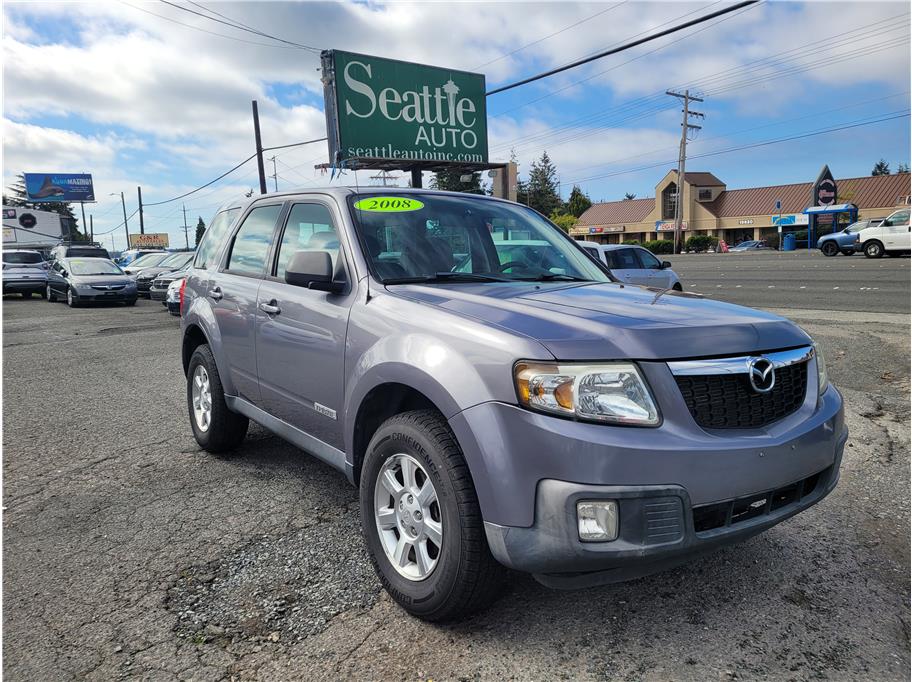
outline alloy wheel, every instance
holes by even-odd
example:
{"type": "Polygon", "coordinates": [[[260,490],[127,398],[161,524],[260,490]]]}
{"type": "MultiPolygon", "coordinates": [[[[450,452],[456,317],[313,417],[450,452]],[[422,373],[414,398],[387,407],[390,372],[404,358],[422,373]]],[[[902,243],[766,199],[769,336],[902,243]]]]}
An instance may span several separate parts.
{"type": "Polygon", "coordinates": [[[374,516],[381,544],[393,568],[406,579],[414,581],[424,580],[432,573],[438,563],[442,551],[443,531],[442,516],[436,490],[426,471],[418,461],[410,455],[402,453],[390,456],[384,463],[376,480],[374,496],[374,516]]]}
{"type": "Polygon", "coordinates": [[[192,383],[191,395],[194,417],[197,427],[202,431],[207,431],[210,425],[212,416],[212,402],[210,381],[208,373],[203,365],[198,365],[195,370],[191,379],[192,383]]]}

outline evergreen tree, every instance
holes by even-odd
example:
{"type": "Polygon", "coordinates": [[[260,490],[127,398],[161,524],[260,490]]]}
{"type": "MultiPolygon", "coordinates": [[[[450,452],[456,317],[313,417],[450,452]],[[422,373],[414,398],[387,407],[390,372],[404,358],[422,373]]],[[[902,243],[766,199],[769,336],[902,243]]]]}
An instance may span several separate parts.
{"type": "Polygon", "coordinates": [[[578,218],[587,210],[592,206],[592,202],[588,195],[584,193],[578,185],[574,185],[571,191],[567,204],[568,212],[575,217],[578,218]]]}
{"type": "Polygon", "coordinates": [[[632,200],[636,198],[636,194],[634,193],[627,192],[624,196],[624,200],[626,201],[628,200],[632,200]]]}
{"type": "Polygon", "coordinates": [[[452,191],[476,194],[484,194],[485,192],[481,182],[481,172],[466,173],[457,169],[447,169],[447,170],[434,173],[430,182],[430,188],[439,190],[452,191]],[[462,182],[462,175],[471,175],[471,179],[467,182],[462,182]]]}
{"type": "Polygon", "coordinates": [[[910,169],[908,164],[900,163],[897,170],[897,173],[909,173],[910,169]]]}
{"type": "Polygon", "coordinates": [[[198,222],[196,226],[195,239],[195,245],[198,246],[206,230],[206,226],[201,216],[198,217],[198,222]]]}
{"type": "Polygon", "coordinates": [[[563,203],[558,193],[557,172],[546,151],[539,160],[532,163],[527,188],[528,199],[527,203],[532,208],[547,216],[551,215],[554,211],[562,207],[563,203]]]}
{"type": "Polygon", "coordinates": [[[2,197],[3,206],[17,207],[57,213],[63,217],[63,227],[70,226],[71,238],[75,241],[87,241],[87,237],[79,230],[78,221],[70,203],[57,201],[45,202],[32,202],[28,200],[25,183],[24,175],[20,173],[13,184],[7,187],[9,194],[4,193],[2,197]]]}
{"type": "Polygon", "coordinates": [[[882,159],[876,163],[871,173],[872,176],[889,175],[890,173],[889,164],[883,159],[882,159]]]}

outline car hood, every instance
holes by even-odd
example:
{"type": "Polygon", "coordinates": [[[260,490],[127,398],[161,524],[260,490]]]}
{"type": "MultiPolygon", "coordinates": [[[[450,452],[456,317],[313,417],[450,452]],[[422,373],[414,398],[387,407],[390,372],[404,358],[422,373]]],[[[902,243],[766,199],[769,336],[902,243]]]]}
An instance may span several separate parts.
{"type": "Polygon", "coordinates": [[[660,360],[753,353],[806,345],[812,341],[796,324],[776,315],[740,306],[673,292],[660,295],[660,290],[621,284],[494,283],[488,284],[398,285],[387,288],[393,294],[443,308],[539,341],[559,360],[627,359],[660,360]]]}
{"type": "Polygon", "coordinates": [[[132,278],[126,275],[71,275],[70,280],[77,285],[114,285],[119,286],[129,284],[133,282],[132,278]]]}
{"type": "Polygon", "coordinates": [[[178,270],[181,268],[170,267],[152,266],[154,267],[144,268],[139,271],[138,276],[144,279],[153,278],[163,273],[170,273],[178,270]]]}

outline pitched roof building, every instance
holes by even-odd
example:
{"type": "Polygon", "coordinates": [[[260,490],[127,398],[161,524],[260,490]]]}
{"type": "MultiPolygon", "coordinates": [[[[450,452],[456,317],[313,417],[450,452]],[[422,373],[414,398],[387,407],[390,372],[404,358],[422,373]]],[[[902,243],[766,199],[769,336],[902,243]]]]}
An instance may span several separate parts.
{"type": "MultiPolygon", "coordinates": [[[[805,229],[809,217],[802,212],[812,204],[813,182],[731,190],[711,172],[686,172],[683,186],[682,225],[685,237],[694,234],[707,234],[735,243],[744,239],[762,239],[777,234],[780,214],[775,202],[781,203],[781,221],[785,229],[805,229]]],[[[645,241],[671,237],[674,227],[674,217],[677,192],[677,170],[670,170],[656,185],[654,197],[595,204],[583,214],[571,230],[573,237],[605,243],[616,243],[627,240],[645,241]]],[[[837,193],[834,204],[850,203],[858,207],[858,219],[885,217],[898,208],[909,205],[912,192],[909,173],[842,179],[836,179],[837,193]]],[[[829,231],[848,220],[847,214],[817,228],[829,231]]]]}

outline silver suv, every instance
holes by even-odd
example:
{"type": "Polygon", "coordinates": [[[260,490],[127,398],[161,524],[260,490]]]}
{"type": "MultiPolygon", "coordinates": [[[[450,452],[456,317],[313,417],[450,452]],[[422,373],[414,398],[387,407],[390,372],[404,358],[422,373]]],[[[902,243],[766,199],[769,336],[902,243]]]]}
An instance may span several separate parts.
{"type": "Polygon", "coordinates": [[[381,583],[404,609],[430,621],[456,618],[490,603],[501,585],[504,566],[531,573],[546,586],[577,588],[624,580],[663,569],[706,551],[756,534],[820,501],[836,485],[846,437],[841,396],[828,382],[824,362],[811,338],[794,324],[775,315],[671,291],[652,290],[619,282],[551,222],[524,206],[488,197],[421,190],[336,188],[266,195],[222,208],[212,220],[181,290],[182,348],[191,428],[201,447],[217,453],[235,448],[244,440],[249,418],[339,470],[359,488],[363,536],[381,583]]]}

